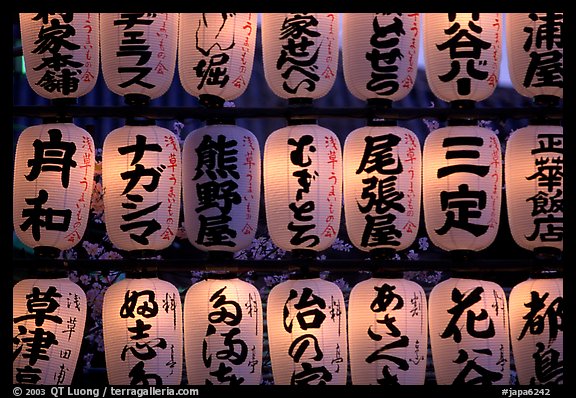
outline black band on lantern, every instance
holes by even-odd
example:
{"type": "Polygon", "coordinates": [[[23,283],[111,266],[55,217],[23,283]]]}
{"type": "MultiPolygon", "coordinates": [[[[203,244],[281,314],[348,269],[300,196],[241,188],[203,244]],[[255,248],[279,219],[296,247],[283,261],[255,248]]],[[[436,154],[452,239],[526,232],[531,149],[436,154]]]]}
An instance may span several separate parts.
{"type": "Polygon", "coordinates": [[[292,260],[295,261],[299,269],[291,274],[290,274],[289,278],[294,280],[299,279],[304,279],[319,278],[320,274],[318,270],[311,270],[311,264],[316,263],[316,258],[317,252],[313,250],[307,249],[296,249],[291,252],[292,260]]]}
{"type": "Polygon", "coordinates": [[[387,119],[381,115],[392,108],[393,101],[389,99],[379,98],[371,98],[366,101],[368,111],[367,120],[367,126],[397,126],[397,120],[393,119],[387,119]]]}
{"type": "Polygon", "coordinates": [[[375,265],[373,267],[371,271],[374,278],[403,278],[403,271],[395,271],[387,270],[385,264],[388,261],[392,261],[397,252],[394,248],[378,248],[370,251],[370,258],[375,265]]]}
{"type": "MultiPolygon", "coordinates": [[[[222,98],[218,96],[209,94],[202,94],[198,97],[200,105],[208,109],[223,109],[226,101],[222,98]]],[[[235,125],[235,119],[231,117],[217,116],[211,116],[206,119],[206,125],[235,125]]]]}
{"type": "Polygon", "coordinates": [[[476,126],[478,121],[466,114],[466,113],[475,109],[475,101],[471,100],[456,100],[451,102],[450,103],[450,108],[455,112],[447,120],[447,126],[476,126]]]}
{"type": "Polygon", "coordinates": [[[38,246],[34,248],[34,255],[39,258],[55,259],[55,258],[59,257],[60,253],[60,249],[50,246],[38,246]]]}
{"type": "Polygon", "coordinates": [[[150,100],[151,100],[149,96],[142,94],[126,94],[124,97],[125,104],[126,104],[130,106],[147,106],[150,104],[150,100]]]}

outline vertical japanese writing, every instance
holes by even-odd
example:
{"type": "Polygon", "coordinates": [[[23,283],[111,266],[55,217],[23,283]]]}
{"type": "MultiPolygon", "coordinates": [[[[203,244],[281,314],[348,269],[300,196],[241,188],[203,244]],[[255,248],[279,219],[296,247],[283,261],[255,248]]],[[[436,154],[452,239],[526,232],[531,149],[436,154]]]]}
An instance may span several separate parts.
{"type": "Polygon", "coordinates": [[[96,61],[99,56],[98,52],[93,53],[94,47],[93,39],[92,35],[93,25],[92,18],[94,18],[91,13],[87,13],[82,28],[86,31],[85,40],[81,47],[85,50],[84,57],[85,60],[84,65],[85,69],[80,77],[81,80],[85,82],[90,82],[97,78],[93,72],[100,64],[96,62],[93,66],[93,56],[96,61]]]}
{"type": "Polygon", "coordinates": [[[242,32],[245,34],[243,42],[241,44],[240,66],[238,76],[231,83],[237,88],[246,87],[250,78],[248,75],[248,67],[250,60],[250,54],[254,51],[251,47],[251,43],[250,38],[255,30],[252,24],[252,15],[250,12],[245,23],[242,27],[242,32]]]}
{"type": "Polygon", "coordinates": [[[167,169],[169,170],[169,174],[167,178],[170,183],[169,184],[167,195],[167,215],[165,227],[161,234],[161,238],[170,241],[174,238],[179,222],[179,193],[177,192],[179,188],[179,150],[179,145],[174,135],[166,135],[164,138],[164,147],[168,152],[168,160],[167,169]]]}
{"type": "Polygon", "coordinates": [[[325,38],[327,53],[325,58],[326,68],[320,73],[324,78],[329,79],[336,77],[335,71],[331,67],[334,55],[334,51],[337,56],[337,46],[334,46],[335,37],[338,33],[338,25],[339,24],[335,23],[336,18],[335,14],[330,13],[325,16],[330,20],[330,24],[327,35],[325,38]]]}
{"type": "Polygon", "coordinates": [[[336,137],[332,136],[324,136],[325,147],[328,151],[328,159],[327,163],[329,164],[330,175],[328,179],[330,183],[330,189],[326,198],[328,209],[328,214],[325,219],[326,226],[322,234],[324,237],[334,237],[337,235],[338,227],[335,223],[335,214],[338,208],[341,204],[338,202],[338,198],[336,190],[340,182],[336,171],[339,166],[340,168],[339,161],[339,155],[338,157],[339,148],[336,141],[336,137]]]}
{"type": "Polygon", "coordinates": [[[418,58],[417,52],[419,47],[419,14],[415,13],[409,13],[407,17],[411,18],[411,23],[409,27],[412,37],[409,44],[408,49],[408,65],[406,71],[407,72],[406,76],[401,83],[403,88],[409,88],[413,87],[414,83],[414,76],[412,73],[417,66],[418,58]]]}
{"type": "Polygon", "coordinates": [[[246,190],[243,198],[246,204],[245,215],[245,224],[242,230],[242,234],[249,235],[253,233],[255,224],[254,220],[258,216],[253,214],[253,212],[257,213],[259,209],[252,209],[251,205],[258,191],[257,183],[259,183],[254,174],[257,167],[257,157],[255,153],[257,143],[255,143],[252,137],[246,134],[242,139],[242,144],[244,148],[246,148],[243,165],[246,171],[245,177],[247,180],[247,190],[246,190]]]}
{"type": "Polygon", "coordinates": [[[168,68],[165,64],[167,57],[167,43],[169,39],[168,27],[168,13],[159,14],[158,21],[162,22],[157,24],[157,30],[154,34],[159,38],[158,47],[158,51],[156,55],[157,62],[153,69],[156,74],[162,75],[169,72],[168,68]]]}
{"type": "Polygon", "coordinates": [[[408,234],[416,234],[418,230],[418,225],[415,221],[419,219],[419,197],[420,189],[416,187],[417,182],[420,175],[420,163],[419,159],[420,153],[420,147],[416,136],[412,134],[404,134],[404,145],[406,145],[406,152],[403,163],[405,170],[405,174],[407,177],[409,182],[405,192],[406,202],[406,215],[408,219],[401,229],[408,234]]]}

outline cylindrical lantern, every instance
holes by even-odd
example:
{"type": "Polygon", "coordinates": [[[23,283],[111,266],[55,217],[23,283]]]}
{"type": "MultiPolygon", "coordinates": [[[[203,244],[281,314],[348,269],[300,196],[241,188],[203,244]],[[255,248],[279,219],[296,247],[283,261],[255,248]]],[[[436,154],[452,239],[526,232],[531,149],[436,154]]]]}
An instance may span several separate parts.
{"type": "Polygon", "coordinates": [[[348,334],[352,383],[356,385],[419,385],[424,384],[427,362],[428,330],[426,294],[420,285],[411,281],[400,279],[370,278],[355,285],[350,294],[348,313],[348,334]]]}
{"type": "Polygon", "coordinates": [[[338,234],[342,203],[342,157],[340,144],[337,136],[331,131],[317,125],[297,125],[282,128],[272,133],[266,141],[263,161],[265,205],[268,229],[273,242],[285,251],[299,249],[319,251],[329,248],[338,234]]]}
{"type": "Polygon", "coordinates": [[[197,97],[208,96],[214,96],[219,98],[223,101],[231,101],[243,94],[249,83],[251,76],[254,58],[257,29],[257,13],[181,13],[180,21],[178,65],[180,80],[185,90],[190,94],[197,97]]]}
{"type": "Polygon", "coordinates": [[[562,37],[563,13],[506,13],[506,31],[508,66],[511,81],[517,92],[526,97],[553,96],[563,99],[563,46],[562,37]]]}
{"type": "Polygon", "coordinates": [[[502,13],[475,13],[424,13],[423,18],[423,42],[427,81],[434,95],[447,102],[461,100],[482,101],[492,94],[498,82],[501,56],[502,28],[502,13]]]}
{"type": "Polygon", "coordinates": [[[150,126],[124,126],[109,133],[104,142],[102,160],[102,181],[105,192],[104,199],[106,228],[111,242],[121,250],[160,250],[169,246],[174,240],[179,224],[181,188],[181,154],[178,140],[174,133],[164,128],[154,125],[150,126]]]}
{"type": "Polygon", "coordinates": [[[346,310],[342,292],[336,284],[319,278],[288,280],[273,287],[269,295],[267,305],[267,322],[273,378],[276,385],[345,385],[347,377],[347,337],[346,310]]]}
{"type": "Polygon", "coordinates": [[[26,245],[33,248],[50,247],[62,250],[70,249],[82,239],[88,222],[91,198],[94,181],[95,151],[93,139],[89,133],[71,123],[52,123],[28,127],[19,136],[16,148],[14,171],[13,206],[13,220],[15,232],[20,240],[26,245]]]}
{"type": "Polygon", "coordinates": [[[435,286],[429,295],[429,328],[432,358],[437,383],[441,385],[451,384],[456,385],[466,384],[487,385],[510,385],[510,355],[507,299],[503,290],[497,283],[487,281],[457,278],[450,278],[435,286]]]}
{"type": "Polygon", "coordinates": [[[183,184],[184,216],[186,232],[191,243],[201,250],[212,250],[236,252],[247,247],[252,243],[257,229],[260,198],[260,188],[261,160],[258,140],[250,131],[235,125],[221,125],[217,124],[200,128],[187,135],[183,149],[183,184]]]}
{"type": "Polygon", "coordinates": [[[109,287],[104,296],[103,307],[103,332],[105,351],[106,368],[109,384],[116,385],[177,385],[181,382],[183,353],[182,306],[178,289],[170,283],[156,278],[130,279],[121,280],[109,287]]]}
{"type": "Polygon", "coordinates": [[[423,200],[425,223],[428,235],[435,245],[447,251],[460,250],[480,251],[489,246],[494,240],[498,231],[501,204],[502,166],[501,146],[495,133],[490,129],[472,126],[451,126],[438,129],[429,134],[425,141],[423,153],[423,200]]]}
{"type": "Polygon", "coordinates": [[[262,47],[265,78],[270,88],[278,97],[286,99],[297,98],[317,99],[326,95],[332,87],[336,79],[339,53],[339,13],[262,13],[262,47]]]}
{"type": "Polygon", "coordinates": [[[208,279],[192,285],[187,292],[184,305],[184,346],[188,383],[194,385],[257,385],[261,384],[263,337],[263,311],[260,295],[256,287],[237,278],[231,279],[208,279]]]}
{"type": "Polygon", "coordinates": [[[387,99],[393,101],[401,100],[410,92],[415,82],[418,68],[419,38],[420,25],[418,13],[343,13],[342,46],[342,58],[344,78],[349,91],[356,97],[362,100],[375,99],[387,99]]]}
{"type": "Polygon", "coordinates": [[[21,13],[20,18],[22,48],[26,69],[26,76],[31,87],[38,95],[48,99],[77,98],[86,94],[92,90],[96,84],[99,72],[99,62],[100,56],[99,13],[21,13]]]}
{"type": "Polygon", "coordinates": [[[421,147],[417,136],[409,130],[401,127],[363,127],[354,131],[347,136],[344,147],[343,166],[344,205],[347,233],[354,246],[363,251],[370,251],[376,249],[393,249],[397,251],[407,248],[415,239],[418,232],[420,213],[421,177],[421,147]]]}
{"type": "Polygon", "coordinates": [[[564,384],[563,339],[564,323],[563,312],[564,308],[563,295],[563,278],[551,278],[549,279],[530,279],[520,283],[513,288],[509,296],[510,330],[512,347],[519,383],[525,385],[564,384]]]}
{"type": "Polygon", "coordinates": [[[87,311],[87,299],[83,290],[67,278],[56,279],[28,279],[18,282],[13,289],[13,384],[68,385],[72,383],[83,338],[87,311]]]}
{"type": "Polygon", "coordinates": [[[178,29],[179,13],[102,13],[100,24],[102,43],[101,53],[102,65],[102,71],[107,87],[113,92],[119,95],[138,95],[152,99],[159,97],[168,90],[172,82],[175,70],[178,38],[178,29]]]}
{"type": "Polygon", "coordinates": [[[506,198],[509,223],[513,238],[518,245],[528,250],[535,250],[545,248],[553,248],[562,251],[564,230],[563,217],[563,176],[564,172],[563,153],[563,126],[539,126],[534,125],[519,129],[512,133],[507,143],[505,156],[506,168],[505,178],[506,188],[506,198]]]}

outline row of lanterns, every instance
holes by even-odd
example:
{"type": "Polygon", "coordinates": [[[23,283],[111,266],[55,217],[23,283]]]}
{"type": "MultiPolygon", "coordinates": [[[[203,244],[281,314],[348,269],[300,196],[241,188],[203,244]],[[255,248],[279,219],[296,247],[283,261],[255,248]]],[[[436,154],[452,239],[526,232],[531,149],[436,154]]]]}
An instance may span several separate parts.
{"type": "MultiPolygon", "coordinates": [[[[228,279],[207,279],[192,285],[187,292],[182,306],[179,291],[170,283],[156,278],[124,279],[114,284],[105,292],[103,306],[103,334],[108,382],[113,385],[176,385],[182,383],[183,365],[185,361],[187,382],[194,385],[261,384],[264,332],[263,316],[266,311],[266,325],[274,383],[281,385],[346,384],[349,358],[352,384],[364,385],[424,384],[430,345],[437,384],[510,384],[511,346],[520,385],[563,384],[563,282],[561,278],[529,279],[512,288],[508,301],[502,288],[492,281],[451,278],[435,286],[428,299],[421,286],[409,280],[372,277],[354,286],[346,308],[342,292],[336,284],[320,278],[291,279],[275,286],[270,292],[265,310],[258,290],[249,283],[232,276],[228,279]]],[[[50,384],[71,384],[83,336],[87,305],[85,293],[67,278],[23,280],[14,287],[14,348],[13,383],[50,384]]]]}

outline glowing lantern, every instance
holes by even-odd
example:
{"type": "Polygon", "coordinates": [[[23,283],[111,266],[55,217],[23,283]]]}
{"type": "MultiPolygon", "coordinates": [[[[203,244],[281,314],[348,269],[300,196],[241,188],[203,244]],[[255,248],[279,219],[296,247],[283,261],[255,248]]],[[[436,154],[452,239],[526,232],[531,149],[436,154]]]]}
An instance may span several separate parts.
{"type": "Polygon", "coordinates": [[[182,374],[183,348],[182,313],[181,300],[177,288],[168,282],[155,278],[125,279],[110,286],[104,295],[103,308],[103,332],[107,375],[109,383],[115,385],[176,385],[180,383],[182,374]]]}
{"type": "Polygon", "coordinates": [[[345,385],[347,376],[347,347],[346,310],[342,292],[336,284],[317,278],[312,279],[288,280],[273,287],[269,294],[267,306],[267,322],[273,378],[276,385],[345,385]]]}
{"type": "Polygon", "coordinates": [[[490,96],[498,84],[501,54],[502,28],[502,15],[498,13],[424,13],[423,18],[423,40],[427,79],[430,87],[435,96],[447,102],[459,100],[481,101],[490,96]]]}
{"type": "Polygon", "coordinates": [[[564,230],[563,217],[563,126],[538,126],[534,125],[519,129],[512,133],[507,143],[505,156],[506,166],[505,178],[508,219],[513,238],[518,245],[528,250],[539,250],[545,248],[551,248],[562,251],[564,230]]]}
{"type": "Polygon", "coordinates": [[[86,94],[94,88],[99,74],[100,41],[99,34],[99,13],[21,13],[20,18],[20,24],[23,52],[26,70],[26,76],[31,87],[38,95],[48,99],[77,98],[86,94]]]}
{"type": "Polygon", "coordinates": [[[187,292],[184,305],[184,335],[185,355],[188,383],[195,385],[207,384],[214,385],[259,385],[261,380],[263,337],[263,319],[261,298],[257,289],[252,285],[237,278],[230,279],[209,279],[193,284],[187,292]]]}
{"type": "Polygon", "coordinates": [[[438,129],[429,134],[425,141],[423,153],[423,200],[426,229],[430,238],[435,245],[447,251],[460,250],[480,251],[489,246],[495,239],[499,224],[501,200],[502,168],[502,155],[499,141],[493,130],[472,126],[451,126],[438,129]]]}
{"type": "Polygon", "coordinates": [[[342,59],[345,82],[350,92],[356,97],[362,100],[375,99],[387,99],[393,101],[401,100],[410,92],[414,84],[418,68],[419,38],[420,23],[418,13],[387,14],[383,13],[343,13],[342,46],[342,59]]]}
{"type": "Polygon", "coordinates": [[[335,81],[338,67],[339,47],[338,43],[339,25],[339,13],[262,13],[262,46],[265,78],[270,88],[278,97],[286,99],[299,98],[317,99],[326,95],[332,87],[335,81]]]}
{"type": "Polygon", "coordinates": [[[564,323],[563,278],[551,278],[549,279],[530,279],[520,283],[513,288],[509,296],[510,330],[512,347],[519,383],[525,385],[563,384],[564,376],[563,339],[564,323]]]}
{"type": "Polygon", "coordinates": [[[120,249],[129,251],[142,250],[160,250],[169,246],[173,241],[177,231],[180,213],[181,181],[181,155],[178,139],[170,130],[154,125],[148,126],[124,126],[109,133],[104,141],[102,179],[105,192],[104,201],[107,232],[112,243],[120,249]]]}
{"type": "Polygon", "coordinates": [[[453,384],[502,385],[510,385],[510,360],[508,310],[505,293],[501,287],[495,283],[487,281],[456,278],[451,278],[440,283],[433,288],[429,297],[429,327],[432,356],[437,383],[441,385],[453,384]]]}
{"type": "Polygon", "coordinates": [[[50,251],[70,249],[81,240],[85,232],[89,216],[90,204],[94,180],[95,153],[93,140],[89,133],[71,123],[50,123],[27,128],[20,134],[16,148],[14,171],[13,206],[13,221],[16,234],[25,245],[40,250],[48,247],[50,251]]]}
{"type": "Polygon", "coordinates": [[[411,385],[424,384],[426,370],[428,338],[427,303],[425,291],[417,283],[401,279],[370,278],[355,285],[350,294],[348,327],[351,375],[353,384],[357,385],[374,384],[388,385],[392,384],[411,385]]]}
{"type": "Polygon", "coordinates": [[[71,385],[73,379],[84,333],[87,310],[87,299],[83,290],[67,278],[57,279],[28,279],[18,282],[13,289],[13,384],[62,385],[71,385]]]}

